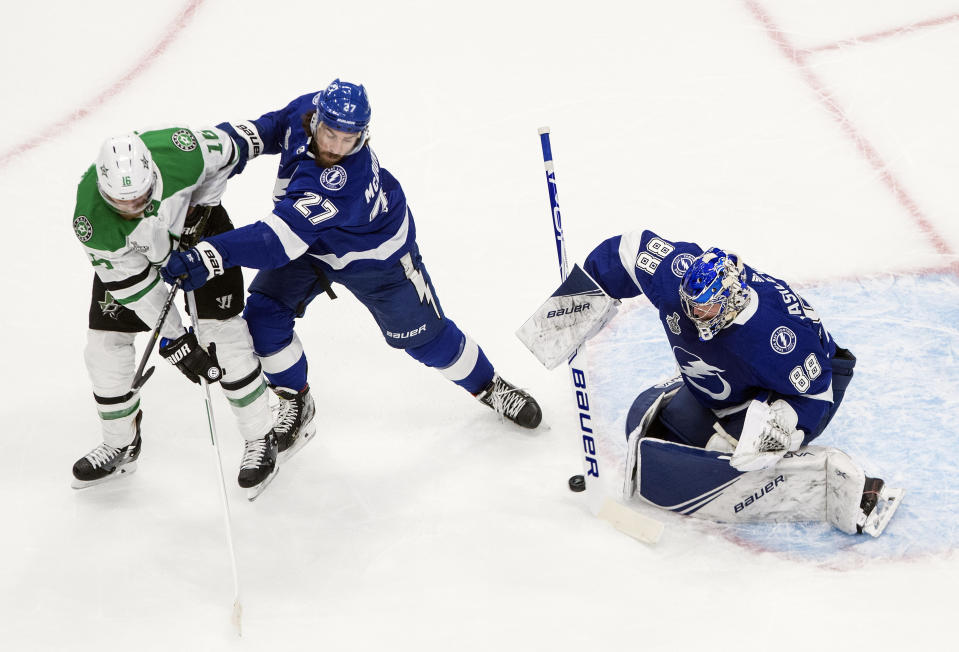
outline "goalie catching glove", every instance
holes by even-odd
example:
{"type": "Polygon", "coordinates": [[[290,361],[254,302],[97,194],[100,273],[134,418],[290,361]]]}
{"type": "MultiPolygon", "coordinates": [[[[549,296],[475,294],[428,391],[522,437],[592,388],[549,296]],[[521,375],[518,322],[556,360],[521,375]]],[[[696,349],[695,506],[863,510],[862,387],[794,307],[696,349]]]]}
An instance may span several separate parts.
{"type": "Polygon", "coordinates": [[[752,401],[747,410],[741,436],[733,454],[730,459],[730,465],[740,471],[754,471],[774,466],[787,452],[799,450],[804,438],[804,433],[796,428],[798,416],[794,409],[784,400],[780,399],[768,404],[758,400],[752,401]]]}
{"type": "Polygon", "coordinates": [[[210,343],[207,352],[200,346],[195,334],[191,330],[174,340],[161,338],[159,352],[166,360],[175,366],[189,379],[195,383],[199,383],[201,377],[210,383],[220,381],[222,373],[215,355],[215,343],[210,343]]]}

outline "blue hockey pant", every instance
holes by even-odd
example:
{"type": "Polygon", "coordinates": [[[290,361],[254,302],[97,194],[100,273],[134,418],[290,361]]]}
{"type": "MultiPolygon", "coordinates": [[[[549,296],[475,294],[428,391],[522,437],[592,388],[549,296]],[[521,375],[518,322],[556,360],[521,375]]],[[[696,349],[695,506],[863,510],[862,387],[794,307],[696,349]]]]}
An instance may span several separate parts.
{"type": "Polygon", "coordinates": [[[348,289],[370,312],[389,346],[405,350],[412,357],[427,366],[435,368],[451,381],[474,394],[482,390],[493,377],[493,367],[480,347],[443,313],[431,280],[415,246],[396,262],[357,271],[335,270],[307,254],[277,269],[260,271],[252,282],[244,314],[254,342],[254,350],[261,359],[265,374],[271,385],[300,390],[307,385],[307,359],[294,330],[295,320],[304,316],[308,305],[327,288],[324,278],[348,289]]]}

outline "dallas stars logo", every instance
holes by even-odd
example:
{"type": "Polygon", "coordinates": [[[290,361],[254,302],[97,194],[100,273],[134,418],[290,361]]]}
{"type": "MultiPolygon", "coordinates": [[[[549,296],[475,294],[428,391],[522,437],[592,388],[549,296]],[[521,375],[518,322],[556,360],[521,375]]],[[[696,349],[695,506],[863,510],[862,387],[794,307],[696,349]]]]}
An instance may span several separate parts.
{"type": "Polygon", "coordinates": [[[106,292],[103,301],[98,301],[101,310],[103,315],[114,319],[118,319],[118,311],[122,308],[120,304],[116,302],[110,292],[106,292]]]}
{"type": "Polygon", "coordinates": [[[197,146],[197,140],[191,131],[187,129],[180,129],[172,134],[172,141],[175,146],[181,150],[186,152],[193,151],[197,146]]]}
{"type": "Polygon", "coordinates": [[[144,169],[149,169],[149,161],[146,156],[145,154],[144,154],[141,159],[141,163],[142,163],[144,169]]]}
{"type": "Polygon", "coordinates": [[[105,165],[101,165],[99,169],[102,176],[107,177],[109,172],[109,168],[105,165]]]}

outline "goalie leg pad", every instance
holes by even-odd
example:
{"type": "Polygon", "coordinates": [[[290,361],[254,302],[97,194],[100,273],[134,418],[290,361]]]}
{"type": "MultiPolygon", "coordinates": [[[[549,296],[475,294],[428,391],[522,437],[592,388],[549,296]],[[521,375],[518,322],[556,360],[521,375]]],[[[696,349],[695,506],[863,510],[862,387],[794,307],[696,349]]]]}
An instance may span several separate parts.
{"type": "Polygon", "coordinates": [[[637,456],[637,486],[642,499],[660,508],[706,520],[732,523],[826,521],[845,533],[854,534],[862,512],[859,508],[865,477],[863,470],[841,451],[832,448],[811,446],[789,453],[774,467],[757,471],[741,472],[729,466],[729,455],[657,439],[644,439],[639,442],[637,456]]]}
{"type": "Polygon", "coordinates": [[[657,435],[662,428],[657,421],[658,414],[667,406],[682,386],[682,381],[679,376],[645,390],[634,401],[628,413],[626,421],[627,445],[627,455],[623,493],[627,500],[635,493],[635,485],[637,454],[638,445],[640,440],[652,434],[655,429],[657,435]]]}

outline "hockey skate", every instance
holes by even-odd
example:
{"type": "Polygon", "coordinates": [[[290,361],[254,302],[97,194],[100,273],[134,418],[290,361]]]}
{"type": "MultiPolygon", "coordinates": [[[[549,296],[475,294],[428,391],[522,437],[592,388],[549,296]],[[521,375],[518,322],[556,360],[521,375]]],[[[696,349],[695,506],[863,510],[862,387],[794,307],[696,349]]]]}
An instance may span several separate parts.
{"type": "Polygon", "coordinates": [[[867,533],[874,537],[878,537],[883,531],[901,502],[905,489],[887,487],[882,479],[866,477],[860,507],[862,513],[857,524],[857,534],[867,533]]]}
{"type": "Polygon", "coordinates": [[[238,483],[241,488],[247,489],[248,500],[253,501],[264,491],[279,471],[277,463],[277,438],[274,430],[263,437],[255,440],[245,442],[245,448],[238,478],[238,483]]]}
{"type": "Polygon", "coordinates": [[[542,417],[542,412],[537,402],[526,392],[514,386],[496,374],[489,384],[475,396],[479,401],[504,417],[525,428],[534,429],[540,424],[542,417]]]}
{"type": "Polygon", "coordinates": [[[80,489],[103,483],[136,472],[136,461],[140,453],[142,442],[140,432],[140,426],[143,411],[139,411],[134,421],[135,433],[133,441],[125,447],[118,448],[102,443],[85,456],[79,459],[73,466],[74,479],[71,486],[75,489],[80,489]]]}
{"type": "Polygon", "coordinates": [[[315,434],[316,426],[314,422],[315,410],[314,402],[308,386],[299,393],[286,388],[272,387],[280,401],[278,406],[274,430],[277,439],[280,463],[285,463],[311,440],[315,434]]]}

